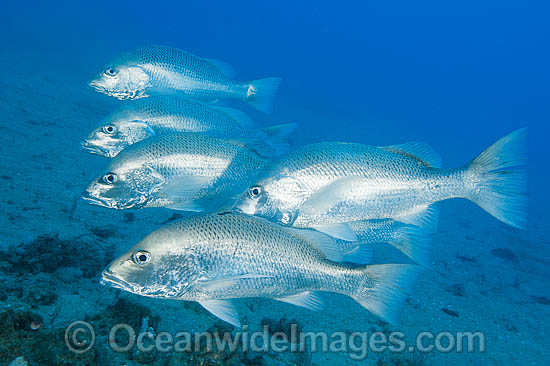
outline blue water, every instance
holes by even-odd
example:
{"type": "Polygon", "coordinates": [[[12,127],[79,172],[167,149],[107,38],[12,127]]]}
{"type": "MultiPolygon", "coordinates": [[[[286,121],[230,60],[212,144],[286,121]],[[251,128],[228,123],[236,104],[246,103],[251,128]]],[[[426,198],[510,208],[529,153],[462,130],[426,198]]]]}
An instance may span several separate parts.
{"type": "MultiPolygon", "coordinates": [[[[430,353],[425,365],[544,365],[550,362],[547,345],[550,291],[547,285],[550,252],[547,184],[549,180],[547,144],[550,118],[550,66],[548,5],[534,1],[392,2],[255,2],[190,1],[168,4],[141,1],[127,2],[94,2],[65,4],[37,2],[4,5],[0,19],[2,50],[0,54],[0,122],[4,131],[0,141],[0,172],[2,178],[0,246],[4,250],[47,233],[69,241],[83,234],[82,240],[110,249],[100,261],[110,261],[174,213],[161,209],[134,211],[135,219],[120,212],[72,203],[89,181],[103,170],[107,160],[85,154],[78,143],[118,102],[91,90],[86,84],[117,53],[140,45],[158,44],[182,49],[200,56],[222,60],[234,66],[241,80],[277,76],[283,79],[272,114],[266,115],[242,105],[259,123],[296,122],[300,126],[292,138],[294,146],[320,141],[350,141],[376,145],[389,145],[418,140],[426,142],[441,154],[445,167],[458,167],[471,160],[497,139],[521,127],[529,127],[529,223],[526,231],[509,228],[469,202],[443,202],[439,231],[434,236],[434,262],[403,309],[404,321],[396,327],[410,337],[421,331],[485,331],[488,345],[485,353],[430,353]],[[458,317],[442,312],[442,307],[460,313],[458,317]],[[112,234],[99,232],[97,228],[113,230],[112,234]]],[[[0,300],[1,309],[26,309],[42,314],[45,324],[37,331],[27,331],[26,342],[1,348],[0,363],[8,365],[17,355],[24,356],[32,365],[62,364],[59,359],[40,362],[31,350],[32,341],[74,321],[103,316],[115,293],[97,284],[100,269],[82,281],[63,281],[60,274],[12,272],[0,266],[7,297],[0,300]],[[45,286],[58,295],[51,302],[37,301],[31,294],[45,286]],[[48,328],[51,315],[60,306],[59,318],[48,328]],[[12,287],[22,282],[21,297],[12,287]]],[[[369,331],[380,328],[376,318],[350,300],[335,297],[324,312],[315,313],[270,300],[240,301],[240,313],[247,311],[251,326],[259,327],[262,318],[294,318],[307,329],[318,331],[369,331]]],[[[199,309],[123,294],[124,298],[143,305],[167,324],[184,317],[184,329],[205,330],[217,320],[199,309]]],[[[413,364],[410,354],[371,353],[362,364],[413,364]]],[[[139,364],[136,357],[110,353],[99,347],[91,364],[139,364]]],[[[345,353],[311,354],[310,364],[355,364],[345,353]]],[[[160,364],[169,358],[158,357],[147,364],[160,364]]],[[[262,363],[276,362],[265,355],[262,363]]]]}

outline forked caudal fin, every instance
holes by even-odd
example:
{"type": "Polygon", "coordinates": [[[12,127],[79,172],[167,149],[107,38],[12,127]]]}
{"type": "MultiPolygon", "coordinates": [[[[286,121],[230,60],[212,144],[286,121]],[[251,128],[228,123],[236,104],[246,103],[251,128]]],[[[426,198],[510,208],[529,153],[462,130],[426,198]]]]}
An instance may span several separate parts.
{"type": "Polygon", "coordinates": [[[411,290],[421,270],[421,266],[405,264],[380,264],[378,265],[371,265],[357,270],[358,281],[356,289],[349,295],[366,309],[393,325],[398,323],[399,315],[404,302],[411,290]]]}
{"type": "Polygon", "coordinates": [[[475,184],[471,185],[468,198],[477,204],[489,213],[501,221],[515,228],[525,228],[527,221],[527,173],[525,167],[527,160],[527,129],[523,128],[513,132],[499,140],[484,151],[467,166],[466,179],[474,180],[475,184]]]}
{"type": "Polygon", "coordinates": [[[271,113],[273,104],[273,101],[278,89],[281,79],[279,78],[266,78],[264,79],[254,80],[249,83],[248,89],[246,95],[246,101],[255,108],[265,113],[271,113]]]}

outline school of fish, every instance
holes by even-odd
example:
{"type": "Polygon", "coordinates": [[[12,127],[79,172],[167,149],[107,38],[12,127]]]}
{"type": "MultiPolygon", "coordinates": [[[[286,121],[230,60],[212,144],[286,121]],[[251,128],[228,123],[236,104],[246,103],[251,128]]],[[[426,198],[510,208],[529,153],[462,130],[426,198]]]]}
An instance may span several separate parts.
{"type": "Polygon", "coordinates": [[[241,318],[231,300],[241,298],[265,297],[321,312],[324,300],[321,291],[348,295],[363,307],[391,324],[398,323],[401,308],[422,269],[431,266],[431,235],[437,230],[438,216],[437,202],[454,198],[470,200],[499,220],[513,228],[524,228],[527,223],[527,194],[526,190],[527,129],[516,130],[491,145],[477,157],[457,168],[443,168],[439,155],[426,143],[412,142],[390,146],[374,146],[343,142],[320,142],[291,149],[289,136],[298,127],[295,122],[259,128],[249,115],[236,108],[221,105],[220,101],[244,102],[260,111],[270,113],[280,81],[279,77],[238,82],[234,69],[223,62],[196,56],[184,51],[164,46],[147,46],[125,52],[114,58],[90,84],[96,91],[126,101],[81,142],[87,152],[110,158],[105,168],[86,188],[82,198],[92,204],[113,209],[131,209],[161,207],[195,213],[191,217],[169,223],[150,234],[109,265],[102,273],[101,283],[142,296],[198,302],[212,314],[237,327],[241,326],[241,318]],[[390,251],[389,259],[380,260],[376,254],[380,248],[390,251]]]}

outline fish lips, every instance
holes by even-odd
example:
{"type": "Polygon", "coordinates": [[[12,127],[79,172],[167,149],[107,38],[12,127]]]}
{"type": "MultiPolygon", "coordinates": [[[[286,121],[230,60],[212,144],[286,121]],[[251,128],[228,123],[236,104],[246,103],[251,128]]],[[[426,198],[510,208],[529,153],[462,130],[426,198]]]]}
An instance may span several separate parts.
{"type": "Polygon", "coordinates": [[[90,142],[86,140],[82,140],[81,143],[82,148],[84,148],[87,152],[103,156],[110,157],[112,157],[107,154],[105,150],[96,145],[91,144],[90,142]]]}
{"type": "Polygon", "coordinates": [[[251,200],[246,197],[240,197],[240,198],[236,200],[231,208],[231,211],[234,212],[242,214],[250,215],[254,215],[256,212],[256,207],[257,203],[251,200]]]}
{"type": "Polygon", "coordinates": [[[103,207],[110,208],[119,208],[114,201],[111,200],[101,199],[97,197],[93,196],[87,191],[84,191],[82,195],[82,199],[89,202],[91,204],[103,207]]]}
{"type": "Polygon", "coordinates": [[[102,93],[106,93],[107,89],[100,83],[99,79],[94,79],[88,83],[88,86],[95,90],[96,91],[102,93]]]}
{"type": "Polygon", "coordinates": [[[123,290],[129,292],[134,292],[134,288],[132,285],[125,281],[117,277],[109,270],[104,270],[102,273],[100,280],[100,284],[123,290]]]}
{"type": "Polygon", "coordinates": [[[147,204],[148,200],[144,197],[140,197],[126,201],[122,202],[118,200],[114,199],[106,198],[100,198],[93,195],[87,190],[82,193],[82,199],[89,202],[90,204],[103,207],[120,210],[125,209],[138,209],[143,207],[147,204]]]}

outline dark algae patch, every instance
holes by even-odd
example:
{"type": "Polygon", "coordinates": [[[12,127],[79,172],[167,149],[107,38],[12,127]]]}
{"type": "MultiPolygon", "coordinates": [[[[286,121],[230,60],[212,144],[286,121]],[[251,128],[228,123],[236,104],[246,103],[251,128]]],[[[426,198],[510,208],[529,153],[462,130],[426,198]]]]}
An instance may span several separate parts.
{"type": "Polygon", "coordinates": [[[78,355],[70,351],[65,344],[64,339],[64,329],[45,329],[42,327],[35,329],[37,324],[41,324],[42,320],[40,315],[27,311],[5,309],[0,312],[0,359],[4,361],[9,362],[20,356],[24,356],[30,365],[59,366],[79,366],[96,365],[96,349],[92,349],[82,355],[78,355]]]}
{"type": "Polygon", "coordinates": [[[532,296],[532,298],[536,303],[546,305],[550,305],[550,298],[545,296],[532,296]]]}
{"type": "Polygon", "coordinates": [[[499,258],[510,262],[517,263],[519,262],[519,258],[510,250],[505,248],[498,248],[491,250],[491,254],[499,258]]]}
{"type": "Polygon", "coordinates": [[[459,317],[459,313],[455,311],[451,310],[447,308],[442,308],[441,310],[445,313],[451,316],[455,317],[459,317]]]}
{"type": "Polygon", "coordinates": [[[21,243],[9,248],[4,256],[0,258],[0,262],[7,262],[8,265],[3,267],[9,272],[23,274],[53,273],[61,268],[68,267],[81,268],[84,277],[91,278],[98,275],[112,256],[112,248],[105,248],[92,241],[87,241],[82,237],[74,239],[61,239],[58,234],[52,235],[47,234],[38,236],[34,240],[21,243]]]}

